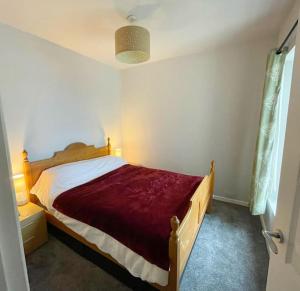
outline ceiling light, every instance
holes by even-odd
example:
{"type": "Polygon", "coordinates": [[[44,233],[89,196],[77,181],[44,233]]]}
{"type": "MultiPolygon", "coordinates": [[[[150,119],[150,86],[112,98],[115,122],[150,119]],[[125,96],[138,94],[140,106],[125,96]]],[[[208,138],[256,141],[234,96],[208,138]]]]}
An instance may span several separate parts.
{"type": "MultiPolygon", "coordinates": [[[[130,64],[134,64],[144,62],[150,59],[150,34],[148,30],[140,26],[133,25],[129,25],[119,28],[115,33],[115,54],[117,59],[121,62],[130,64]]],[[[126,18],[131,22],[136,20],[135,16],[131,15],[126,18]]]]}

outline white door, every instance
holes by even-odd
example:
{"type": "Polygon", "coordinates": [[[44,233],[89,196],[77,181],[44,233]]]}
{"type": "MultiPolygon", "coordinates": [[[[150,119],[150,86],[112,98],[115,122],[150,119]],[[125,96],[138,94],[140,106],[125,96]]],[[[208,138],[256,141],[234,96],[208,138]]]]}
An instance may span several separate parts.
{"type": "Polygon", "coordinates": [[[271,252],[267,286],[267,291],[300,291],[300,35],[298,30],[298,38],[296,42],[296,47],[294,68],[288,116],[281,175],[276,215],[274,223],[273,231],[279,230],[282,231],[284,240],[281,244],[277,238],[272,238],[278,249],[278,255],[271,252]]]}
{"type": "Polygon", "coordinates": [[[22,240],[21,237],[20,227],[17,216],[15,196],[12,190],[12,187],[10,165],[7,148],[6,134],[1,109],[1,97],[0,99],[0,291],[25,291],[29,290],[29,286],[26,267],[22,240]]]}

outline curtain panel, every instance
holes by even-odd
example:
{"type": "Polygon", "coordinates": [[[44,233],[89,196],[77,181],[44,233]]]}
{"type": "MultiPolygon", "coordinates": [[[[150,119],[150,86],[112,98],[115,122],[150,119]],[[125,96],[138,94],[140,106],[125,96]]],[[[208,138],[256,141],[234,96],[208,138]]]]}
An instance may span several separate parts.
{"type": "Polygon", "coordinates": [[[263,92],[262,108],[261,109],[259,129],[256,145],[255,157],[254,161],[250,197],[250,210],[253,215],[257,215],[264,214],[267,202],[271,189],[273,189],[272,184],[274,178],[272,168],[274,163],[273,154],[274,145],[276,130],[276,123],[278,120],[278,101],[284,64],[287,51],[285,50],[280,54],[276,54],[276,49],[273,49],[268,56],[265,80],[263,92]]]}

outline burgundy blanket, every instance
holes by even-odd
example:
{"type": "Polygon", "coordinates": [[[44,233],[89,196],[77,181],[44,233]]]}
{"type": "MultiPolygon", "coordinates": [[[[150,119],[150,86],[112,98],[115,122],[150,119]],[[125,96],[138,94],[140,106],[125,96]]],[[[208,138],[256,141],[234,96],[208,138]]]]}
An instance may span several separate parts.
{"type": "Polygon", "coordinates": [[[202,177],[179,174],[167,171],[129,165],[125,165],[85,184],[78,186],[63,193],[56,198],[53,205],[55,209],[66,215],[96,228],[108,234],[150,262],[166,270],[169,270],[168,242],[171,230],[170,223],[170,218],[176,214],[180,221],[187,212],[190,198],[202,180],[202,177]]]}

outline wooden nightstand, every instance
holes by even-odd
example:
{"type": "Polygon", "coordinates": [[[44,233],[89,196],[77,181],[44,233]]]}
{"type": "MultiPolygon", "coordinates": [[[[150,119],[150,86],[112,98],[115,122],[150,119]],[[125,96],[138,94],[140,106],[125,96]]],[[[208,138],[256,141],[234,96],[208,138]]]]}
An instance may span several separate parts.
{"type": "Polygon", "coordinates": [[[22,235],[25,254],[28,254],[49,240],[48,239],[46,221],[45,214],[43,209],[37,205],[30,202],[25,205],[18,207],[19,213],[19,220],[20,222],[22,235]]]}

